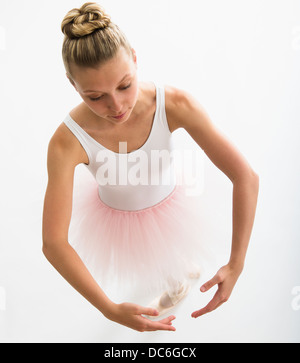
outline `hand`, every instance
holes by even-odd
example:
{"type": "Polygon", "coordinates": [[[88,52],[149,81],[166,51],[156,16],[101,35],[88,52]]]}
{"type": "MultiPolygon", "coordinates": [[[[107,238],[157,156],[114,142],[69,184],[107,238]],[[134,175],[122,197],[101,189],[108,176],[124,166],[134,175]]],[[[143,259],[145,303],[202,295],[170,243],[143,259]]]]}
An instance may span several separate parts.
{"type": "Polygon", "coordinates": [[[176,316],[170,316],[166,318],[159,321],[152,321],[141,315],[156,316],[159,314],[155,309],[147,307],[143,307],[136,304],[130,303],[123,303],[121,304],[115,304],[110,314],[105,317],[120,324],[140,332],[149,331],[165,330],[172,331],[177,330],[172,325],[172,320],[174,320],[176,316]]]}
{"type": "Polygon", "coordinates": [[[204,284],[200,289],[201,292],[206,292],[214,286],[218,284],[218,289],[211,301],[203,308],[197,311],[194,311],[191,315],[194,319],[200,316],[210,312],[214,310],[220,306],[228,300],[234,287],[241,272],[239,269],[233,269],[229,264],[222,267],[213,278],[204,284]]]}

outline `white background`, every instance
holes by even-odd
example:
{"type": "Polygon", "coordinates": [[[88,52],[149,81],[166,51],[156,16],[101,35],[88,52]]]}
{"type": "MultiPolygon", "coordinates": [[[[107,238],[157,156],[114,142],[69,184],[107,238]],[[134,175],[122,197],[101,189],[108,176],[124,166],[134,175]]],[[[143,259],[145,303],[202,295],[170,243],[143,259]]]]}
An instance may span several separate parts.
{"type": "MultiPolygon", "coordinates": [[[[229,301],[213,313],[196,319],[189,317],[193,311],[202,307],[211,299],[215,290],[200,295],[199,287],[226,262],[230,251],[231,235],[232,186],[228,179],[204,155],[204,191],[202,195],[201,216],[204,222],[203,238],[210,243],[216,258],[193,288],[188,298],[175,309],[177,332],[139,333],[108,321],[63,280],[42,255],[41,227],[43,200],[47,182],[46,159],[49,139],[67,114],[81,99],[66,79],[61,56],[62,35],[59,25],[68,10],[83,5],[82,1],[0,0],[0,101],[1,136],[0,241],[0,341],[9,342],[300,342],[300,289],[299,245],[300,237],[300,165],[299,161],[300,111],[300,1],[251,0],[185,0],[104,0],[99,2],[126,33],[137,53],[139,65],[139,79],[148,81],[152,80],[186,89],[202,103],[216,125],[226,134],[245,156],[260,176],[260,192],[255,223],[244,270],[229,301]]],[[[182,145],[197,147],[182,129],[173,135],[182,145]]],[[[106,291],[112,298],[117,291],[106,291]]]]}

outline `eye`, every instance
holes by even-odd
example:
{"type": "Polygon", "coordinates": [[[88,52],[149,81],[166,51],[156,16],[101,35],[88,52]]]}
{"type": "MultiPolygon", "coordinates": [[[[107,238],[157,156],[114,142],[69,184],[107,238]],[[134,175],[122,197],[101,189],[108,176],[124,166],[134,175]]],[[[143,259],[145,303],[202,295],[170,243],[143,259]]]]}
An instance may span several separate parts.
{"type": "Polygon", "coordinates": [[[102,96],[95,98],[90,98],[90,100],[94,102],[97,101],[98,101],[104,97],[102,96]]]}
{"type": "MultiPolygon", "coordinates": [[[[103,94],[102,96],[95,98],[88,98],[92,101],[95,102],[101,100],[103,98],[103,94]]],[[[131,83],[127,84],[129,85],[120,88],[120,90],[126,90],[130,88],[131,87],[131,83]]]]}
{"type": "Polygon", "coordinates": [[[130,84],[126,86],[121,88],[121,90],[125,90],[131,87],[131,83],[128,83],[130,84]]]}

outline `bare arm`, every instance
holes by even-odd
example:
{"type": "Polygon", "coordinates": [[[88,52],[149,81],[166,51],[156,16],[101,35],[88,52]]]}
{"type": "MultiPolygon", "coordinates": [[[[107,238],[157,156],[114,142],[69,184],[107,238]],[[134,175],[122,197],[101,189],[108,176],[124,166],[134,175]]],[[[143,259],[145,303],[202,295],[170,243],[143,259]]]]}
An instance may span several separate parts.
{"type": "Polygon", "coordinates": [[[49,144],[48,155],[48,184],[44,200],[43,223],[43,253],[48,260],[63,277],[80,293],[101,312],[105,315],[108,311],[112,303],[97,284],[78,255],[68,242],[68,229],[71,217],[72,205],[73,178],[76,164],[74,160],[74,155],[71,148],[69,151],[56,139],[52,139],[49,144]]]}
{"type": "Polygon", "coordinates": [[[197,317],[215,309],[228,299],[235,284],[243,268],[247,250],[253,226],[257,201],[259,185],[259,178],[244,157],[234,146],[213,124],[208,115],[198,101],[186,92],[170,88],[169,91],[169,113],[176,128],[183,127],[203,150],[209,158],[231,181],[233,185],[232,245],[230,258],[228,264],[219,270],[217,274],[209,281],[200,288],[202,292],[206,291],[216,284],[219,286],[218,290],[212,301],[205,308],[193,313],[192,317],[197,317]]]}
{"type": "Polygon", "coordinates": [[[74,171],[79,162],[82,151],[78,145],[70,143],[66,146],[60,134],[52,138],[49,144],[47,165],[48,171],[48,183],[44,201],[43,220],[43,252],[46,258],[61,275],[85,298],[103,314],[107,318],[118,323],[139,331],[154,330],[176,330],[172,325],[172,321],[175,317],[171,316],[158,322],[151,321],[141,315],[157,315],[154,309],[142,307],[138,305],[129,303],[116,304],[109,299],[94,279],[77,253],[68,242],[68,232],[72,210],[72,202],[74,171]]]}

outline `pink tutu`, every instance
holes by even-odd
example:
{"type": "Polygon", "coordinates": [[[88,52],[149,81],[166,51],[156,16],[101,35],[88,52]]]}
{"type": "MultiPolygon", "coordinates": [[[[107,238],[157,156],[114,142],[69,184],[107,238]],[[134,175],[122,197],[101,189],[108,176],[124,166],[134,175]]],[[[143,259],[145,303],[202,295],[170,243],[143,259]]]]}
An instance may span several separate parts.
{"type": "Polygon", "coordinates": [[[111,208],[102,202],[98,194],[98,186],[95,179],[91,178],[74,184],[73,211],[69,231],[69,241],[88,268],[100,286],[114,281],[121,287],[128,287],[149,293],[160,293],[170,287],[170,281],[183,281],[191,271],[192,264],[196,264],[201,267],[202,261],[206,254],[201,241],[201,222],[197,208],[200,202],[200,197],[186,196],[185,185],[177,185],[172,193],[162,201],[152,207],[137,211],[124,211],[111,208]]]}

